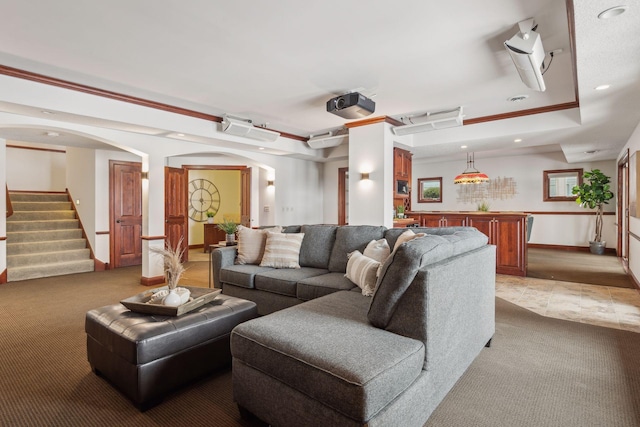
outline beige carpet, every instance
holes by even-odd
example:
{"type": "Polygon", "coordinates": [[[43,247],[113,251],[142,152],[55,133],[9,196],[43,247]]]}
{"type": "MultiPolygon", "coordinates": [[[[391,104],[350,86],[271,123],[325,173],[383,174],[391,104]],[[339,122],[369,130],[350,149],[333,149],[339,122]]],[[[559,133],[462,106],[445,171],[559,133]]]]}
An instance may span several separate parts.
{"type": "Polygon", "coordinates": [[[614,255],[595,255],[588,252],[565,251],[561,250],[534,248],[528,248],[528,260],[527,277],[608,286],[628,288],[634,288],[634,284],[623,268],[619,258],[614,255]]]}
{"type": "MultiPolygon", "coordinates": [[[[0,285],[0,426],[250,426],[261,424],[242,421],[232,398],[230,369],[208,377],[169,396],[159,406],[142,413],[108,383],[91,372],[86,358],[84,316],[89,309],[113,303],[146,289],[139,285],[140,267],[127,267],[119,270],[23,281],[0,285]]],[[[640,334],[541,317],[497,298],[497,330],[492,347],[484,350],[429,420],[427,427],[474,426],[533,426],[538,427],[639,426],[640,420],[640,334]]],[[[207,262],[193,262],[188,269],[190,284],[206,283],[207,262]]]]}

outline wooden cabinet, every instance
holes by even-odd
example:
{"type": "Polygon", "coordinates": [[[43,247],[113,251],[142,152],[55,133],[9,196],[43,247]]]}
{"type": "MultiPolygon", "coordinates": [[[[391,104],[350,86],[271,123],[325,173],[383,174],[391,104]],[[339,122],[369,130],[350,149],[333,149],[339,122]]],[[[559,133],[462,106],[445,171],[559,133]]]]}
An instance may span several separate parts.
{"type": "Polygon", "coordinates": [[[410,216],[419,220],[422,227],[436,227],[469,226],[474,227],[489,237],[489,244],[496,245],[496,273],[501,274],[520,276],[526,276],[527,260],[527,254],[526,231],[528,214],[524,213],[474,212],[463,213],[455,212],[430,213],[426,212],[409,212],[410,216]]]}
{"type": "Polygon", "coordinates": [[[399,205],[403,205],[406,210],[410,210],[411,206],[410,200],[411,188],[412,155],[409,151],[398,148],[394,148],[394,176],[393,180],[394,196],[394,209],[399,205]]]}
{"type": "Polygon", "coordinates": [[[226,237],[225,232],[219,229],[216,224],[212,224],[204,223],[204,252],[210,252],[210,245],[216,244],[221,241],[225,241],[226,237]]]}

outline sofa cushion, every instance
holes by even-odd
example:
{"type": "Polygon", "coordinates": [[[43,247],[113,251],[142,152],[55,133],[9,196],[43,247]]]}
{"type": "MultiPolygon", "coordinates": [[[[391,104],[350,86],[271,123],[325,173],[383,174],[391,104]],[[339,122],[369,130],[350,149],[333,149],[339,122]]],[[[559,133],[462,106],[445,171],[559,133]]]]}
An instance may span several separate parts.
{"type": "Polygon", "coordinates": [[[297,298],[301,300],[306,301],[330,294],[342,290],[360,289],[342,273],[333,272],[304,279],[298,282],[297,287],[297,298]]]}
{"type": "Polygon", "coordinates": [[[366,256],[357,251],[350,253],[345,276],[362,290],[362,295],[367,296],[372,296],[376,283],[378,269],[381,265],[380,262],[366,256]]]}
{"type": "Polygon", "coordinates": [[[225,267],[220,270],[220,281],[223,283],[229,283],[241,287],[253,289],[254,287],[254,279],[256,274],[273,270],[272,268],[266,267],[259,267],[261,266],[246,264],[248,265],[232,265],[225,267]]]}
{"type": "Polygon", "coordinates": [[[391,252],[390,247],[388,241],[384,238],[377,240],[372,240],[365,248],[363,255],[382,263],[387,259],[391,252]]]}
{"type": "Polygon", "coordinates": [[[260,266],[264,267],[285,268],[300,268],[299,259],[301,244],[304,237],[304,233],[293,233],[267,232],[267,237],[264,252],[260,266]]]}
{"type": "Polygon", "coordinates": [[[400,245],[389,257],[382,267],[378,279],[368,315],[369,319],[373,325],[382,328],[386,327],[400,299],[413,280],[419,268],[428,263],[444,259],[451,256],[453,251],[452,245],[440,236],[427,235],[421,238],[414,239],[400,245]]]}
{"type": "Polygon", "coordinates": [[[300,266],[326,269],[328,267],[330,255],[335,241],[336,231],[338,227],[333,225],[303,225],[301,231],[304,235],[300,252],[300,266]]]}
{"type": "Polygon", "coordinates": [[[408,229],[402,233],[397,239],[394,245],[393,250],[397,249],[400,245],[411,240],[416,238],[423,237],[427,234],[423,233],[416,233],[411,230],[412,229],[408,229]]]}
{"type": "Polygon", "coordinates": [[[235,359],[266,373],[292,388],[355,420],[368,421],[406,390],[421,373],[424,359],[424,346],[422,342],[373,327],[367,322],[366,311],[370,300],[355,292],[344,291],[334,293],[260,318],[248,321],[234,328],[231,339],[231,351],[235,359]]]}
{"type": "Polygon", "coordinates": [[[254,281],[256,289],[294,297],[297,295],[297,283],[302,280],[312,277],[328,273],[327,269],[318,269],[306,267],[295,269],[269,269],[269,271],[256,275],[254,281]]]}
{"type": "Polygon", "coordinates": [[[237,256],[235,262],[237,264],[260,264],[264,253],[267,235],[267,230],[273,232],[281,232],[283,227],[273,227],[261,229],[253,229],[239,225],[237,231],[238,244],[237,247],[237,256]]]}
{"type": "Polygon", "coordinates": [[[328,269],[333,272],[340,272],[345,273],[348,259],[347,254],[357,250],[362,253],[367,245],[372,240],[377,240],[383,238],[386,228],[383,226],[360,225],[356,226],[347,225],[338,227],[336,234],[336,240],[332,250],[328,269]]]}
{"type": "MultiPolygon", "coordinates": [[[[463,231],[473,229],[472,227],[455,226],[457,227],[413,227],[411,228],[414,233],[422,233],[438,235],[447,235],[452,234],[458,231],[463,231]]],[[[396,241],[400,235],[406,231],[406,228],[392,228],[386,230],[384,236],[387,241],[392,249],[395,245],[396,241]]]]}

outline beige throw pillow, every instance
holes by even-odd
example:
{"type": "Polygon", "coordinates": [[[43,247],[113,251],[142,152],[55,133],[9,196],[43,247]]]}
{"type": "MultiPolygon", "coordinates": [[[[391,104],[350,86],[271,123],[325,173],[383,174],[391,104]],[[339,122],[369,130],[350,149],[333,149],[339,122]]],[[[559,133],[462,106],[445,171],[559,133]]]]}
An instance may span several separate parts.
{"type": "Polygon", "coordinates": [[[237,256],[235,262],[237,264],[258,264],[261,262],[265,248],[267,236],[267,231],[274,232],[281,232],[282,228],[279,226],[267,229],[253,229],[239,225],[237,231],[238,246],[237,249],[237,256]]]}
{"type": "Polygon", "coordinates": [[[278,268],[300,268],[299,261],[299,255],[304,233],[285,233],[267,232],[267,236],[264,254],[260,266],[278,268]]]}
{"type": "Polygon", "coordinates": [[[373,240],[368,244],[364,250],[363,255],[382,263],[385,261],[390,254],[390,247],[385,237],[378,240],[373,240]]]}
{"type": "Polygon", "coordinates": [[[348,262],[345,276],[356,285],[362,289],[362,294],[366,296],[372,296],[375,288],[377,277],[377,271],[381,263],[364,255],[357,250],[348,254],[348,262]]]}
{"type": "Polygon", "coordinates": [[[415,233],[411,230],[408,230],[404,232],[398,237],[393,249],[394,251],[402,244],[411,240],[415,238],[423,237],[427,234],[425,233],[415,233]]]}

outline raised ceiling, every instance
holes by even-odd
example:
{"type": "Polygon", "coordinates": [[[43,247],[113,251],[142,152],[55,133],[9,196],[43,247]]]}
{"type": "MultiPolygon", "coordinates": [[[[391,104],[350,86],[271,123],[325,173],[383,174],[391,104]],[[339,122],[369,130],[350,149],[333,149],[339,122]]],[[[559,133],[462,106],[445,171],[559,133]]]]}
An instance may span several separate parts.
{"type": "MultiPolygon", "coordinates": [[[[417,158],[436,159],[460,153],[462,144],[483,155],[562,150],[568,161],[614,159],[640,119],[640,7],[633,5],[621,16],[607,20],[597,19],[598,13],[618,3],[604,0],[505,0],[429,2],[417,0],[367,2],[330,0],[316,3],[291,0],[259,2],[116,0],[105,2],[0,0],[6,19],[0,27],[0,65],[219,116],[226,113],[247,117],[272,129],[304,137],[342,127],[347,121],[324,110],[327,99],[355,90],[373,98],[377,106],[373,116],[399,117],[462,106],[467,124],[501,116],[506,119],[415,135],[409,145],[417,158]],[[517,31],[516,23],[534,17],[546,51],[557,51],[544,77],[548,89],[538,93],[523,85],[502,43],[517,31]],[[552,107],[559,111],[512,118],[513,111],[546,109],[552,107]],[[512,103],[509,98],[526,94],[526,100],[512,103]],[[611,84],[607,91],[594,91],[596,85],[611,84]]],[[[0,104],[0,110],[13,112],[11,104],[0,104]]]]}

